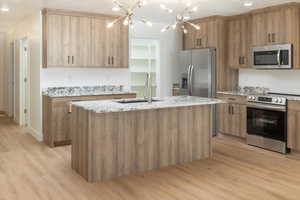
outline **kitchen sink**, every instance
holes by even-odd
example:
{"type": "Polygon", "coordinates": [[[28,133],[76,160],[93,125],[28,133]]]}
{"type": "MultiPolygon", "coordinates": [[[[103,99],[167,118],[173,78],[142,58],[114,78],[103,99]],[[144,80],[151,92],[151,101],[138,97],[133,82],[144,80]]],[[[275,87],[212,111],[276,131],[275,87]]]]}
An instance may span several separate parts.
{"type": "MultiPolygon", "coordinates": [[[[140,103],[146,103],[149,101],[146,99],[124,99],[122,100],[116,100],[115,102],[123,104],[127,104],[140,103]]],[[[152,99],[152,102],[157,102],[162,101],[157,99],[152,99]]]]}

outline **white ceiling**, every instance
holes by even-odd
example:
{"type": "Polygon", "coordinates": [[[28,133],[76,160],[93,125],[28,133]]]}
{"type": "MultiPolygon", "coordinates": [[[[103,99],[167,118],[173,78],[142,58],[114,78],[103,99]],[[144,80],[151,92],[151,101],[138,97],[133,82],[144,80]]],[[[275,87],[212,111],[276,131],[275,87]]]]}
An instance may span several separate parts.
{"type": "MultiPolygon", "coordinates": [[[[100,13],[113,13],[111,9],[112,7],[112,0],[0,0],[0,7],[6,6],[10,8],[10,12],[6,13],[0,13],[0,31],[5,30],[25,17],[35,10],[43,7],[52,8],[68,9],[100,13]]],[[[193,17],[202,17],[214,15],[231,15],[243,13],[253,9],[289,2],[300,2],[300,0],[252,0],[254,4],[252,7],[246,7],[242,5],[245,0],[190,0],[193,4],[198,6],[198,11],[193,17]]],[[[138,10],[136,14],[140,17],[145,17],[154,22],[169,22],[173,21],[176,11],[180,11],[184,6],[183,2],[187,2],[187,0],[148,0],[148,5],[138,10]],[[163,11],[159,7],[162,2],[170,8],[175,10],[173,16],[163,11]]],[[[122,2],[133,3],[137,0],[120,0],[122,2]]]]}

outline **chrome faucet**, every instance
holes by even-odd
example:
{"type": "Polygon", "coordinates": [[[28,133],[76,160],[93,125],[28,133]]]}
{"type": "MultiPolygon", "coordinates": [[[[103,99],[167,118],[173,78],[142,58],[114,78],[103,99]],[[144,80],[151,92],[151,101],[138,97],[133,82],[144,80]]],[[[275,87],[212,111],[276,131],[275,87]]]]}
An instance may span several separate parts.
{"type": "Polygon", "coordinates": [[[147,103],[152,103],[152,77],[150,72],[147,72],[146,75],[145,87],[144,98],[149,102],[147,103]]]}

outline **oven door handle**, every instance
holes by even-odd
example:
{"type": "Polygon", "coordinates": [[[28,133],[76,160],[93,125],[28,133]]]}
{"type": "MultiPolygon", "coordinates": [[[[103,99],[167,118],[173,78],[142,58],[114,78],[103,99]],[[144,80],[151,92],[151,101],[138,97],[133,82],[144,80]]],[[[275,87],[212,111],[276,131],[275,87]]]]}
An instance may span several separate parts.
{"type": "Polygon", "coordinates": [[[277,111],[286,112],[286,107],[284,106],[268,105],[264,105],[254,104],[248,103],[247,106],[247,108],[253,108],[267,110],[272,110],[277,111]]]}

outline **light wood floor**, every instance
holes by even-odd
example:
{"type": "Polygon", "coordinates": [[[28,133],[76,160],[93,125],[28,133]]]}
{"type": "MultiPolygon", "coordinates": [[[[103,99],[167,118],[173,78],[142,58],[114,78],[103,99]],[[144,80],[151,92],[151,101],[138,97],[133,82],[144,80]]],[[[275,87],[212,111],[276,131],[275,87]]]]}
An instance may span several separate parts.
{"type": "Polygon", "coordinates": [[[61,200],[94,200],[98,199],[111,200],[185,200],[194,200],[198,199],[205,200],[268,200],[275,199],[282,200],[289,199],[300,200],[300,160],[298,155],[285,156],[248,146],[237,141],[222,137],[214,139],[214,154],[213,159],[195,162],[182,166],[173,167],[146,173],[119,178],[111,181],[93,184],[89,184],[70,169],[70,147],[62,147],[51,149],[38,142],[7,119],[0,118],[0,200],[42,200],[46,199],[61,200]]]}

